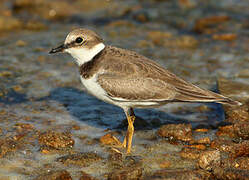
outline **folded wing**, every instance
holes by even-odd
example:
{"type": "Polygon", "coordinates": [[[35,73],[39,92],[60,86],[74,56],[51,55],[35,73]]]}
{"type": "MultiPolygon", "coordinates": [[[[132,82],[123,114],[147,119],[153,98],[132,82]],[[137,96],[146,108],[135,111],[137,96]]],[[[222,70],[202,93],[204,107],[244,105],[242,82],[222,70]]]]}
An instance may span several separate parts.
{"type": "Polygon", "coordinates": [[[232,100],[222,95],[206,90],[200,88],[177,77],[177,76],[163,68],[161,66],[145,57],[129,50],[130,54],[124,53],[122,49],[117,49],[118,53],[117,52],[113,53],[107,58],[109,63],[103,62],[103,66],[102,73],[98,77],[98,81],[101,86],[107,93],[111,98],[122,101],[165,101],[165,103],[169,101],[180,102],[216,102],[233,105],[239,105],[240,103],[232,100]]]}

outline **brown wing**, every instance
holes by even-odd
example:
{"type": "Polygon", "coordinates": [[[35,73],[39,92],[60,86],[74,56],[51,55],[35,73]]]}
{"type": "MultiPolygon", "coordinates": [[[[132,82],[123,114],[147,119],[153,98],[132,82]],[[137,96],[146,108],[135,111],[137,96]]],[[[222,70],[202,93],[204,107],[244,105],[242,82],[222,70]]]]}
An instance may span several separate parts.
{"type": "Polygon", "coordinates": [[[117,99],[121,99],[124,101],[158,101],[173,100],[175,96],[176,91],[175,93],[174,87],[171,86],[163,81],[157,79],[138,77],[131,78],[123,77],[122,78],[113,76],[113,75],[104,74],[99,77],[98,81],[108,94],[110,96],[113,98],[117,99]]]}
{"type": "Polygon", "coordinates": [[[102,87],[107,91],[108,95],[114,98],[121,98],[130,101],[174,101],[197,102],[213,102],[215,101],[223,103],[229,103],[233,104],[234,102],[228,98],[210,91],[202,89],[177,77],[177,76],[163,68],[161,66],[145,57],[138,54],[132,51],[129,51],[117,48],[106,49],[105,56],[104,60],[100,63],[102,68],[102,73],[98,77],[98,81],[102,87]]]}

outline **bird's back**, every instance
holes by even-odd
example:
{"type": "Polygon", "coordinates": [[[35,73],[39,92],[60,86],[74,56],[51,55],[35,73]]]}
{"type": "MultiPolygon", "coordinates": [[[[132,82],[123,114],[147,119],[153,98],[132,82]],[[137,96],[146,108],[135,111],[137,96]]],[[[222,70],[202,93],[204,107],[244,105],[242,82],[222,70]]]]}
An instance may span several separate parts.
{"type": "Polygon", "coordinates": [[[99,71],[102,74],[99,74],[99,82],[102,87],[107,89],[111,92],[110,96],[114,96],[124,98],[130,97],[130,100],[147,100],[161,101],[169,102],[167,101],[184,102],[216,102],[234,105],[239,105],[240,103],[224,96],[210,91],[202,89],[178,77],[155,62],[133,51],[123,49],[111,46],[107,46],[94,60],[95,65],[92,71],[95,72],[99,71]],[[136,97],[131,95],[137,93],[134,91],[138,91],[136,97]],[[118,86],[120,82],[123,85],[118,86]],[[141,97],[139,95],[140,92],[141,97]]]}

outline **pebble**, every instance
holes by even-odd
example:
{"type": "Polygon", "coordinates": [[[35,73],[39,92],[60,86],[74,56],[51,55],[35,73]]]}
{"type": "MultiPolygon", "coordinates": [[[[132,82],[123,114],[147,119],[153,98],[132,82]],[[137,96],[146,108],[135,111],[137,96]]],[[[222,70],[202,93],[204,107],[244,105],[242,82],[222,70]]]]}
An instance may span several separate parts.
{"type": "Polygon", "coordinates": [[[200,155],[198,163],[199,167],[205,170],[211,171],[214,167],[219,166],[220,166],[221,160],[221,155],[219,150],[210,150],[208,151],[202,152],[200,155]]]}
{"type": "Polygon", "coordinates": [[[102,160],[102,156],[101,158],[98,154],[91,152],[87,153],[80,153],[69,155],[64,156],[57,158],[57,160],[55,161],[59,162],[63,163],[63,164],[68,166],[72,165],[81,166],[79,167],[84,167],[88,166],[93,163],[98,161],[102,160]]]}
{"type": "Polygon", "coordinates": [[[157,132],[158,135],[162,137],[168,137],[168,138],[172,137],[177,140],[185,141],[189,141],[192,140],[192,126],[189,124],[167,124],[169,125],[164,125],[160,127],[160,128],[157,132]]]}
{"type": "Polygon", "coordinates": [[[56,171],[52,171],[48,173],[37,176],[39,177],[34,178],[34,180],[72,180],[72,178],[70,174],[65,170],[58,170],[56,171]]]}
{"type": "Polygon", "coordinates": [[[39,137],[39,143],[46,146],[57,149],[64,148],[72,147],[74,144],[74,140],[72,139],[72,135],[69,133],[62,133],[54,131],[47,131],[45,132],[40,134],[39,137]]]}

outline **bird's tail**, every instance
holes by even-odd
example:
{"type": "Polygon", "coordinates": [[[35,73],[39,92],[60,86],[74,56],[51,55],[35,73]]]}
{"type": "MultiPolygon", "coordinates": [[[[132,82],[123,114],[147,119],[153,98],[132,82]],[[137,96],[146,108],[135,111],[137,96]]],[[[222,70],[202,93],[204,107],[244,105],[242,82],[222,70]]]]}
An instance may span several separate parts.
{"type": "Polygon", "coordinates": [[[218,103],[224,104],[232,106],[240,106],[243,104],[238,101],[235,101],[229,98],[227,98],[223,101],[218,101],[218,103]]]}
{"type": "Polygon", "coordinates": [[[175,100],[181,101],[184,102],[215,102],[232,106],[239,106],[243,104],[241,103],[233,100],[220,94],[215,93],[211,91],[202,89],[196,86],[192,85],[187,88],[181,88],[177,87],[177,91],[178,93],[175,98],[175,100]]]}

